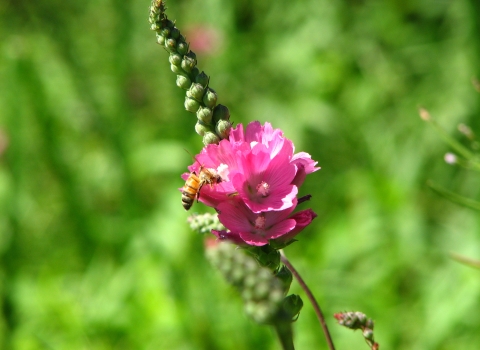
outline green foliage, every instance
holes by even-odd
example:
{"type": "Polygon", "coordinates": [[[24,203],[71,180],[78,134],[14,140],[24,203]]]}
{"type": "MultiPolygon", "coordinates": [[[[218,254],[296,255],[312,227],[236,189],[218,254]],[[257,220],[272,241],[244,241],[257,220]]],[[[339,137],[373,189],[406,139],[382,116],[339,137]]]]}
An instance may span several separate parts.
{"type": "MultiPolygon", "coordinates": [[[[323,306],[337,349],[367,348],[359,336],[335,325],[334,312],[360,309],[375,320],[375,338],[384,349],[476,349],[480,343],[480,277],[477,271],[449,260],[450,251],[479,260],[480,223],[477,212],[454,205],[434,193],[425,184],[429,177],[456,194],[479,200],[479,176],[456,170],[441,160],[448,146],[417,117],[417,105],[426,106],[451,135],[460,121],[480,131],[479,95],[470,87],[471,76],[479,76],[480,30],[480,6],[474,1],[318,1],[287,2],[170,0],[168,14],[185,34],[197,56],[199,69],[208,72],[221,104],[229,106],[232,122],[269,121],[296,143],[296,150],[309,152],[322,168],[305,182],[302,195],[312,193],[311,206],[320,216],[286,251],[323,306]],[[202,35],[214,35],[210,52],[199,50],[202,35]]],[[[278,341],[268,327],[259,327],[244,316],[240,299],[204,259],[202,237],[190,231],[180,198],[181,174],[192,160],[186,151],[197,153],[203,145],[194,132],[196,117],[184,110],[184,91],[178,89],[165,51],[158,44],[148,22],[149,1],[8,1],[0,4],[0,201],[0,349],[279,349],[278,341]]],[[[326,349],[313,309],[307,303],[294,327],[297,349],[326,349]]],[[[294,281],[291,292],[302,295],[294,281]]],[[[196,204],[193,211],[204,210],[196,204]]]]}

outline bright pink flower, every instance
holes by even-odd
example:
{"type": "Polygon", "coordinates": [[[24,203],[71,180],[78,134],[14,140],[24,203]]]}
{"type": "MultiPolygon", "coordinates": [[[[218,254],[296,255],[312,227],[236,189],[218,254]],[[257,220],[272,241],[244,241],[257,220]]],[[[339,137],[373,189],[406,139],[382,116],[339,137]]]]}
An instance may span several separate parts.
{"type": "MultiPolygon", "coordinates": [[[[302,211],[290,216],[297,204],[298,187],[302,184],[308,174],[320,169],[306,152],[294,153],[294,145],[290,140],[286,139],[280,129],[274,129],[268,122],[263,126],[257,121],[248,124],[245,131],[241,124],[231,131],[229,140],[223,140],[217,145],[208,145],[195,157],[196,161],[188,170],[197,172],[207,170],[221,176],[222,182],[212,185],[205,184],[201,189],[199,200],[207,205],[215,208],[219,213],[219,219],[229,231],[214,231],[219,238],[232,240],[238,244],[242,242],[251,245],[265,245],[271,240],[277,240],[284,243],[291,240],[299,232],[312,221],[316,214],[310,210],[302,211]]],[[[186,173],[181,176],[186,180],[190,174],[186,173]]]]}
{"type": "Polygon", "coordinates": [[[310,209],[306,210],[290,215],[294,207],[281,211],[273,211],[258,213],[254,213],[249,210],[240,199],[233,199],[221,204],[218,209],[219,213],[219,219],[222,223],[230,231],[211,231],[220,239],[225,240],[229,240],[239,245],[249,245],[262,246],[268,244],[271,239],[280,244],[284,244],[289,242],[308,225],[317,215],[310,209]]]}
{"type": "MultiPolygon", "coordinates": [[[[235,198],[221,203],[217,209],[220,222],[230,231],[229,236],[237,236],[243,241],[250,245],[255,245],[259,246],[268,244],[269,240],[277,238],[286,234],[294,229],[296,225],[296,220],[288,218],[294,208],[294,206],[282,211],[270,211],[259,213],[252,212],[244,203],[240,198],[235,198]]],[[[296,206],[296,198],[294,203],[296,206]]]]}
{"type": "MultiPolygon", "coordinates": [[[[221,183],[212,187],[204,186],[199,200],[209,206],[216,207],[234,194],[238,194],[252,211],[258,213],[264,211],[275,211],[287,209],[293,205],[293,199],[298,195],[298,186],[302,184],[306,175],[319,169],[309,155],[305,151],[294,155],[294,147],[292,142],[284,137],[281,129],[273,129],[269,122],[263,126],[257,121],[248,125],[245,133],[241,124],[231,131],[229,140],[223,140],[217,145],[207,145],[196,158],[197,162],[188,168],[192,171],[199,172],[201,166],[214,170],[222,179],[221,183]]],[[[186,179],[188,174],[181,176],[186,179]]]]}

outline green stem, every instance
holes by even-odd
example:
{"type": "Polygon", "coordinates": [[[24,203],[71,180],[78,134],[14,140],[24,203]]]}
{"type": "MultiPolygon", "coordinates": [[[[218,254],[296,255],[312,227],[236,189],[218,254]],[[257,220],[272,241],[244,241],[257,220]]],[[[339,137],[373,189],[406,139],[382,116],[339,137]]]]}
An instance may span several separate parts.
{"type": "Polygon", "coordinates": [[[286,265],[298,282],[301,287],[305,292],[313,307],[321,325],[324,334],[329,348],[331,350],[335,350],[334,344],[325,321],[324,316],[320,307],[312,293],[304,281],[296,270],[290,262],[286,257],[283,251],[284,250],[280,250],[282,263],[286,265]]]}
{"type": "Polygon", "coordinates": [[[292,326],[291,322],[278,322],[273,325],[278,336],[283,350],[295,350],[293,340],[293,335],[292,326]]]}

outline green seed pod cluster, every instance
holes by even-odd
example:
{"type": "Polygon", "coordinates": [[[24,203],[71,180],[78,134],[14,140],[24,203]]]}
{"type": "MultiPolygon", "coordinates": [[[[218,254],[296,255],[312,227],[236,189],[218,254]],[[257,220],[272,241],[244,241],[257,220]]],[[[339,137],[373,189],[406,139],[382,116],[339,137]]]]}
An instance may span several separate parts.
{"type": "Polygon", "coordinates": [[[165,14],[166,9],[164,0],[153,0],[150,9],[150,13],[149,20],[151,25],[151,29],[156,32],[157,39],[157,43],[163,46],[170,55],[169,60],[171,69],[177,76],[176,85],[186,91],[186,96],[184,106],[187,111],[196,114],[198,121],[195,129],[198,134],[203,137],[203,141],[205,145],[212,144],[218,144],[221,139],[228,138],[232,126],[229,120],[230,116],[227,106],[217,105],[217,94],[213,89],[209,87],[209,77],[202,71],[201,73],[197,67],[197,61],[195,53],[190,50],[185,38],[176,26],[174,22],[170,21],[165,14]],[[198,128],[198,122],[202,126],[198,128]]]}
{"type": "Polygon", "coordinates": [[[225,228],[218,219],[218,214],[203,213],[205,214],[195,214],[191,215],[188,219],[191,229],[201,234],[209,233],[213,230],[225,230],[225,228]]]}
{"type": "Polygon", "coordinates": [[[274,323],[283,305],[286,292],[283,282],[274,275],[270,269],[261,266],[255,258],[242,249],[231,243],[221,242],[210,246],[207,250],[207,257],[214,266],[220,271],[227,281],[235,287],[241,295],[244,302],[246,313],[258,323],[267,324],[274,323]]]}

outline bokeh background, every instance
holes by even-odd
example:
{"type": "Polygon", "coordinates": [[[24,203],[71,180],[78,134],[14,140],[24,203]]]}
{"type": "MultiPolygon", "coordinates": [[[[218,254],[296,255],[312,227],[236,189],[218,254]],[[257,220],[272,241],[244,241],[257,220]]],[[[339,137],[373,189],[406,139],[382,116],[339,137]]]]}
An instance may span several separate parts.
{"type": "MultiPolygon", "coordinates": [[[[297,151],[308,151],[323,169],[308,178],[300,193],[313,195],[310,205],[319,216],[286,252],[311,287],[322,306],[338,349],[368,349],[360,334],[337,326],[332,313],[359,309],[376,320],[375,336],[383,349],[477,349],[480,345],[480,272],[449,259],[449,251],[480,259],[480,222],[477,212],[455,205],[432,192],[425,183],[429,178],[452,191],[479,199],[479,175],[444,163],[442,157],[450,148],[418,115],[418,106],[425,106],[453,137],[465,141],[455,127],[461,122],[480,132],[480,95],[472,88],[471,77],[480,75],[480,6],[478,1],[390,0],[222,1],[170,0],[167,14],[189,39],[198,56],[199,68],[211,76],[211,86],[219,93],[219,102],[230,107],[233,122],[269,121],[295,142],[297,151]]],[[[243,313],[241,300],[204,259],[203,238],[189,229],[178,190],[183,184],[180,175],[192,161],[190,154],[201,150],[201,139],[194,132],[195,117],[183,109],[184,92],[175,86],[175,75],[169,71],[168,55],[157,43],[147,21],[149,1],[1,0],[0,5],[0,299],[0,349],[279,349],[273,330],[253,323],[243,313]]],[[[307,302],[295,326],[297,349],[327,349],[312,308],[307,302]]],[[[304,295],[295,282],[291,291],[304,295]]],[[[199,203],[192,211],[206,211],[199,203]]]]}

